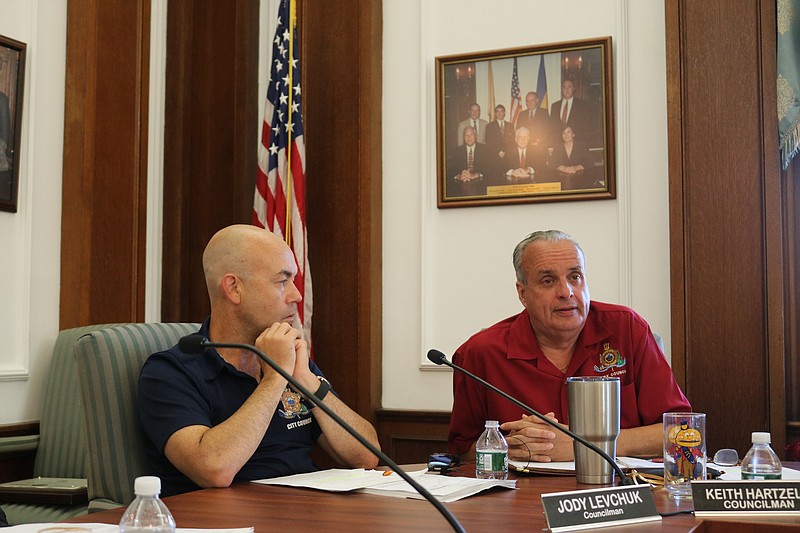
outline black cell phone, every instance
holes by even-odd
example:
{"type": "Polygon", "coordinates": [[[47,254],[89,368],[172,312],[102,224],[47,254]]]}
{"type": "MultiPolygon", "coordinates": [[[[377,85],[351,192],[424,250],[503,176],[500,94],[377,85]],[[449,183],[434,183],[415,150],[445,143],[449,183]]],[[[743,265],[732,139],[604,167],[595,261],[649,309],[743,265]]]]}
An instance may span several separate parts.
{"type": "Polygon", "coordinates": [[[441,473],[445,473],[461,463],[457,455],[446,453],[435,453],[430,455],[428,462],[428,471],[436,471],[441,473]]]}

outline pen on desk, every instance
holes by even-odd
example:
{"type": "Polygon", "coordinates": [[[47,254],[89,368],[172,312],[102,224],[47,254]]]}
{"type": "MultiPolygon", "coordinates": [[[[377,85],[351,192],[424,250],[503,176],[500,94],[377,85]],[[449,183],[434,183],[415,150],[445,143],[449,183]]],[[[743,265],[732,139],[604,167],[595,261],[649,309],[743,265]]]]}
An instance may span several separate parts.
{"type": "Polygon", "coordinates": [[[388,476],[392,474],[394,472],[390,470],[385,470],[382,475],[384,476],[388,476]]]}

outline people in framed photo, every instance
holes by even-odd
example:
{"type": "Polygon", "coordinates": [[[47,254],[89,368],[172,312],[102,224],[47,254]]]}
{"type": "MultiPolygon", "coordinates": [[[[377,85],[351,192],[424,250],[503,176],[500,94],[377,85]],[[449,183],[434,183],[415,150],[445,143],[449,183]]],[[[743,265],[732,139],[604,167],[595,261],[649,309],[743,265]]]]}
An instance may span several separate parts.
{"type": "Polygon", "coordinates": [[[437,58],[437,206],[444,207],[615,198],[613,107],[611,72],[611,37],[597,39],[437,58]]]}

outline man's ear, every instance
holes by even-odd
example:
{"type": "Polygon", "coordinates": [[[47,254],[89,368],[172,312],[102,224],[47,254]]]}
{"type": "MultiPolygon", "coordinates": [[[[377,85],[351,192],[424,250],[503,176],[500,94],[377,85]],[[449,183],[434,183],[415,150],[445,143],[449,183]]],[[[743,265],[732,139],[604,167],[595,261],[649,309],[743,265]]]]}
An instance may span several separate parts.
{"type": "Polygon", "coordinates": [[[516,282],[516,287],[518,295],[519,300],[523,306],[523,307],[527,308],[525,297],[525,290],[526,288],[524,284],[519,281],[516,282]]]}
{"type": "Polygon", "coordinates": [[[221,288],[221,292],[228,301],[234,304],[238,304],[241,303],[241,281],[235,274],[227,273],[222,278],[220,282],[221,288]]]}

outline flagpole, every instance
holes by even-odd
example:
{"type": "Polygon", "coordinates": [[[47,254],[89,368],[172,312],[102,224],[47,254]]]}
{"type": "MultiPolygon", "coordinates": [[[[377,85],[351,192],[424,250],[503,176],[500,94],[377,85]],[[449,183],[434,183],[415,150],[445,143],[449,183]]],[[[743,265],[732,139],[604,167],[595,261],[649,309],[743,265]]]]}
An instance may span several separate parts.
{"type": "Polygon", "coordinates": [[[489,94],[488,98],[489,100],[489,111],[488,109],[489,122],[493,122],[496,118],[495,113],[495,93],[492,64],[491,59],[488,63],[488,72],[489,94]]]}
{"type": "Polygon", "coordinates": [[[294,71],[293,58],[294,37],[296,22],[296,9],[295,0],[289,0],[289,39],[288,77],[288,100],[287,141],[286,150],[287,164],[286,168],[287,174],[286,203],[286,221],[285,242],[291,246],[291,206],[292,184],[291,162],[292,158],[292,145],[293,111],[292,107],[293,93],[293,69],[294,71]]]}

